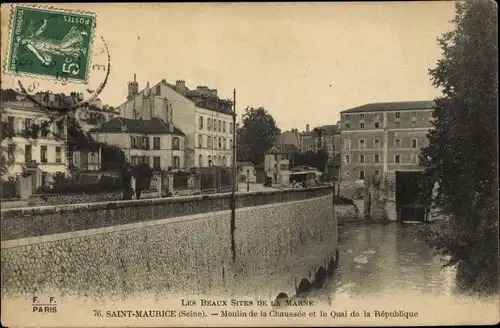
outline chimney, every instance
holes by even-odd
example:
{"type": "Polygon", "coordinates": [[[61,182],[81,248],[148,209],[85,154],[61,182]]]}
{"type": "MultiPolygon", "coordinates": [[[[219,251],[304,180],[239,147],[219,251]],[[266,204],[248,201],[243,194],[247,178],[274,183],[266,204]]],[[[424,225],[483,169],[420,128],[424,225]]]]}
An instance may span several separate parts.
{"type": "Polygon", "coordinates": [[[177,80],[176,83],[176,87],[175,87],[177,92],[183,95],[187,94],[186,93],[186,89],[185,82],[184,80],[177,80]]]}
{"type": "Polygon", "coordinates": [[[147,81],[144,91],[144,95],[149,96],[150,92],[150,85],[149,81],[147,81]]]}
{"type": "Polygon", "coordinates": [[[103,108],[102,105],[102,100],[98,98],[96,99],[91,100],[90,105],[92,105],[99,108],[103,108]]]}
{"type": "Polygon", "coordinates": [[[306,126],[306,132],[310,132],[310,126],[308,123],[306,126]]]}
{"type": "Polygon", "coordinates": [[[128,94],[127,99],[129,100],[134,98],[138,93],[138,84],[136,80],[136,74],[134,74],[134,78],[133,82],[129,82],[128,85],[128,94]]]}

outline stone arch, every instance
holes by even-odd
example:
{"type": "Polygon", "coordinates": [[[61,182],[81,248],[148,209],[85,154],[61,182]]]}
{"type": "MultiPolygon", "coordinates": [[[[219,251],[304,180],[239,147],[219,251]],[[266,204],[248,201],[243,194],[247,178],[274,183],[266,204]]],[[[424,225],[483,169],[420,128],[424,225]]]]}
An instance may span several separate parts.
{"type": "Polygon", "coordinates": [[[297,288],[297,295],[301,295],[306,293],[309,291],[310,291],[312,285],[311,284],[309,280],[305,278],[303,278],[299,284],[297,288]]]}
{"type": "Polygon", "coordinates": [[[316,275],[314,282],[315,289],[316,288],[321,288],[323,285],[325,281],[327,276],[327,272],[323,266],[322,266],[317,270],[316,275]]]}
{"type": "Polygon", "coordinates": [[[283,292],[282,292],[278,294],[276,298],[277,301],[282,300],[288,299],[289,298],[287,294],[283,292]]]}

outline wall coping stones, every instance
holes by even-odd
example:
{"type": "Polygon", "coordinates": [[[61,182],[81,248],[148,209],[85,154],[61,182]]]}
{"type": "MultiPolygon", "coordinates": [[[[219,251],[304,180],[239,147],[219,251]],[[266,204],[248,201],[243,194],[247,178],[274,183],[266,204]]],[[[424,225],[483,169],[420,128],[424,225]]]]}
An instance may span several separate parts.
{"type": "MultiPolygon", "coordinates": [[[[194,195],[175,197],[154,198],[144,199],[126,200],[103,202],[53,205],[3,209],[0,211],[2,219],[12,217],[25,217],[51,214],[69,212],[96,211],[132,207],[141,207],[155,205],[178,203],[197,202],[203,200],[210,200],[225,199],[230,197],[232,193],[219,193],[221,194],[199,195],[194,195]]],[[[241,198],[247,198],[251,196],[270,195],[279,195],[297,193],[305,193],[323,190],[332,189],[331,185],[299,189],[290,189],[258,191],[241,193],[235,193],[236,199],[241,198]]],[[[323,195],[318,195],[308,198],[318,197],[323,195]]],[[[273,203],[280,202],[282,200],[277,200],[273,203]]]]}

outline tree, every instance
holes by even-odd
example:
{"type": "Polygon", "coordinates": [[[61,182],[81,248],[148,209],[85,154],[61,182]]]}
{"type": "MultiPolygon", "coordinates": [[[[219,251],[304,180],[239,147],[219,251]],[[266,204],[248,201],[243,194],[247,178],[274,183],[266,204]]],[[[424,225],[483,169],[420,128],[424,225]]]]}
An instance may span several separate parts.
{"type": "Polygon", "coordinates": [[[435,100],[436,104],[434,130],[429,133],[429,146],[422,150],[422,161],[427,167],[425,173],[427,181],[438,182],[438,193],[435,204],[441,211],[445,219],[439,221],[426,241],[439,252],[448,256],[449,260],[445,265],[457,265],[457,284],[465,291],[476,294],[498,293],[498,223],[497,172],[498,168],[496,123],[497,119],[498,66],[497,55],[497,6],[493,1],[478,0],[457,3],[454,22],[456,27],[452,32],[446,33],[438,40],[444,57],[438,61],[436,68],[429,70],[434,86],[442,88],[444,94],[435,100]]]}
{"type": "Polygon", "coordinates": [[[237,157],[239,161],[250,161],[254,163],[258,163],[262,157],[271,147],[275,145],[276,139],[281,132],[274,119],[262,106],[258,108],[246,108],[243,117],[242,126],[237,128],[237,157]]]}
{"type": "Polygon", "coordinates": [[[102,155],[101,166],[102,170],[106,171],[107,170],[117,170],[123,167],[126,162],[126,158],[125,154],[121,148],[115,145],[110,145],[103,143],[101,146],[101,157],[102,155]]]}
{"type": "Polygon", "coordinates": [[[148,164],[144,163],[141,163],[133,167],[132,172],[132,173],[136,180],[136,184],[135,189],[136,198],[139,199],[142,191],[149,189],[151,181],[153,175],[153,171],[152,168],[150,168],[148,164]]]}

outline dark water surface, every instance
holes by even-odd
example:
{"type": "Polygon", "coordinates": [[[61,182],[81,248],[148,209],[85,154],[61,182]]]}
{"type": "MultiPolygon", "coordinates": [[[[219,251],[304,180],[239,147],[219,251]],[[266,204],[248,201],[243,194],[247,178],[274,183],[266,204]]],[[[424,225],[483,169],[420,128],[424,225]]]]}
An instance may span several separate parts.
{"type": "Polygon", "coordinates": [[[339,248],[340,258],[338,267],[332,278],[329,279],[321,289],[312,291],[308,296],[322,298],[326,297],[330,300],[346,297],[353,298],[397,296],[412,297],[424,295],[431,296],[452,296],[455,292],[455,274],[452,268],[443,269],[441,265],[441,258],[433,255],[431,249],[421,240],[416,236],[416,226],[412,224],[391,223],[386,225],[380,225],[376,224],[339,226],[340,240],[339,248]]]}

